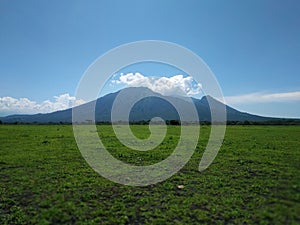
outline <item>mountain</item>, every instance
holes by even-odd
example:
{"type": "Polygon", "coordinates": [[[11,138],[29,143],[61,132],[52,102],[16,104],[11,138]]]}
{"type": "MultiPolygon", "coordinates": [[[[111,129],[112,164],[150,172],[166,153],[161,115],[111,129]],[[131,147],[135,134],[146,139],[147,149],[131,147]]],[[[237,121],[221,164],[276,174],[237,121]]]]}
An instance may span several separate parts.
{"type": "MultiPolygon", "coordinates": [[[[154,92],[147,88],[141,87],[134,88],[133,87],[120,90],[124,93],[121,103],[125,105],[132,100],[133,96],[141,96],[150,95],[150,97],[143,98],[134,105],[131,110],[129,116],[129,121],[140,121],[144,120],[147,121],[155,117],[160,117],[166,120],[179,120],[179,116],[173,105],[168,102],[172,102],[176,105],[182,106],[180,108],[188,109],[190,104],[185,97],[164,96],[154,92]]],[[[200,121],[211,121],[211,116],[209,104],[215,109],[225,107],[227,112],[227,121],[254,121],[258,122],[265,121],[280,120],[277,118],[264,117],[241,112],[218,101],[210,96],[205,96],[201,99],[191,98],[197,110],[198,116],[200,121]]],[[[12,115],[0,118],[3,123],[72,123],[72,109],[63,110],[45,114],[23,115],[12,115]]],[[[86,113],[95,106],[95,120],[98,122],[111,122],[111,109],[116,98],[120,91],[114,93],[108,94],[96,100],[76,107],[76,110],[82,113],[82,121],[77,122],[86,122],[85,112],[86,113]]],[[[121,110],[118,116],[122,121],[123,110],[121,110]]],[[[183,114],[188,114],[190,112],[186,110],[183,114]]]]}

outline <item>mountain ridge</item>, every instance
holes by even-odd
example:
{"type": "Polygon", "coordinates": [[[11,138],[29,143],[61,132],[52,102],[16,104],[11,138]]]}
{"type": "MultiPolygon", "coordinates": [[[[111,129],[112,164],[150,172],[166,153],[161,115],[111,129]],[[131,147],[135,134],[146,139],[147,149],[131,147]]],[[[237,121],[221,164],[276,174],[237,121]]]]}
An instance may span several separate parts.
{"type": "MultiPolygon", "coordinates": [[[[129,117],[129,122],[146,121],[158,116],[165,120],[180,120],[178,113],[169,101],[173,102],[184,107],[188,103],[187,99],[173,96],[162,96],[162,95],[147,88],[141,87],[129,87],[106,95],[95,100],[75,107],[83,112],[91,109],[90,107],[95,106],[95,122],[111,122],[111,111],[113,103],[119,93],[125,90],[133,96],[144,94],[152,95],[151,97],[143,98],[132,107],[129,117]]],[[[287,120],[283,118],[267,117],[255,115],[248,113],[239,111],[219,101],[208,95],[201,98],[202,99],[191,98],[197,110],[199,121],[211,121],[211,114],[209,104],[209,102],[216,108],[226,107],[227,121],[237,121],[244,122],[242,121],[260,122],[264,121],[287,120]]],[[[27,114],[21,114],[9,115],[4,117],[0,117],[0,120],[4,123],[43,123],[72,123],[72,108],[61,110],[49,113],[27,114]]]]}

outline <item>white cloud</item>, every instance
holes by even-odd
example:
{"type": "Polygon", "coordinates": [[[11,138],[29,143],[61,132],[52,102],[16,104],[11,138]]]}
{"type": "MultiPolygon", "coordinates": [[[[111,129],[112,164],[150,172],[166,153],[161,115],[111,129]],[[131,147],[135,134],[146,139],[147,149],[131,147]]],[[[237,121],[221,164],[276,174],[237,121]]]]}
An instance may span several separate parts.
{"type": "Polygon", "coordinates": [[[191,76],[184,77],[183,75],[177,75],[170,77],[148,77],[143,75],[139,73],[130,73],[126,74],[121,74],[119,78],[111,82],[118,84],[123,84],[134,87],[146,87],[150,89],[155,92],[157,92],[163,95],[171,95],[188,96],[192,96],[201,93],[201,84],[197,83],[191,76]]]}
{"type": "Polygon", "coordinates": [[[231,96],[225,97],[225,100],[227,104],[233,104],[231,105],[238,104],[248,104],[259,103],[278,102],[283,102],[300,101],[300,90],[296,92],[274,93],[252,93],[244,95],[235,96],[231,96]]]}
{"type": "Polygon", "coordinates": [[[10,97],[0,97],[0,110],[1,114],[10,113],[8,114],[17,113],[31,114],[36,113],[46,113],[65,109],[78,105],[82,104],[85,102],[83,100],[79,100],[72,96],[71,97],[68,93],[57,96],[54,96],[54,101],[46,100],[41,103],[38,103],[34,101],[32,101],[27,98],[22,98],[18,99],[10,97]]]}

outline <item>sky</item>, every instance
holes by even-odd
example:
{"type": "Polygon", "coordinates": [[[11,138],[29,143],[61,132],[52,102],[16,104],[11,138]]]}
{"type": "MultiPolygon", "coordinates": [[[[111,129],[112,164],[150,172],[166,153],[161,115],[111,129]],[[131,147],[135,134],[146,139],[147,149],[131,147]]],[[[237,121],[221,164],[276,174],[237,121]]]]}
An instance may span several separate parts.
{"type": "MultiPolygon", "coordinates": [[[[189,49],[202,58],[212,71],[219,83],[227,104],[239,110],[266,116],[291,117],[300,118],[300,2],[291,0],[211,1],[138,0],[134,1],[68,1],[64,0],[42,1],[0,0],[0,116],[18,113],[33,113],[54,111],[82,104],[84,99],[75,99],[76,88],[81,78],[91,63],[111,49],[130,42],[145,40],[160,40],[176,43],[189,49]]],[[[186,74],[178,69],[159,65],[146,65],[126,68],[113,75],[103,91],[104,94],[128,86],[142,85],[165,94],[183,93],[198,98],[201,94],[201,82],[195,84],[191,74],[186,74]]]]}

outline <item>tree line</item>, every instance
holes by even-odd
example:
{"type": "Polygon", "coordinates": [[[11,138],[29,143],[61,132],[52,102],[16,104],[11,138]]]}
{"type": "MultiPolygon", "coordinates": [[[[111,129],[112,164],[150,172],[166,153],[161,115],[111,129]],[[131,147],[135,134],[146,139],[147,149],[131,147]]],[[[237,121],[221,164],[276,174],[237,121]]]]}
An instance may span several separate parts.
{"type": "MultiPolygon", "coordinates": [[[[227,120],[226,125],[300,125],[300,119],[277,119],[279,120],[258,121],[247,121],[249,120],[241,121],[228,121],[227,120]]],[[[211,121],[189,122],[183,122],[179,120],[166,120],[164,124],[173,126],[186,125],[191,125],[195,124],[206,125],[212,125],[211,121]]],[[[69,122],[50,122],[46,123],[34,122],[30,123],[22,122],[18,122],[6,123],[0,120],[0,125],[3,124],[33,124],[54,125],[69,125],[73,124],[69,122]]],[[[130,121],[129,124],[134,125],[148,125],[150,124],[150,120],[142,120],[140,121],[130,121]]],[[[113,122],[107,121],[100,121],[95,123],[98,125],[111,125],[112,123],[113,122]]],[[[129,122],[119,121],[118,122],[114,122],[113,124],[126,124],[129,122]]],[[[92,124],[92,121],[86,121],[88,122],[79,123],[82,124],[92,124]]],[[[159,121],[157,122],[151,122],[154,124],[161,124],[163,123],[159,121]]],[[[224,123],[220,123],[216,122],[213,124],[222,124],[224,123]]]]}

